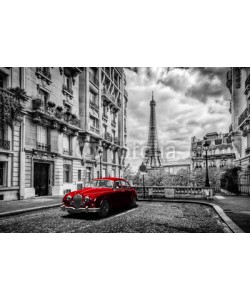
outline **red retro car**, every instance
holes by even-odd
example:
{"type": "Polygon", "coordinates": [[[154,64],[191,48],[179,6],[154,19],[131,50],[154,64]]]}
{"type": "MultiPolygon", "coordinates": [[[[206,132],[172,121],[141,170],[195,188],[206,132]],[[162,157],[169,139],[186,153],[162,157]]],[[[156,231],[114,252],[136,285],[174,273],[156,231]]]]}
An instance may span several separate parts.
{"type": "Polygon", "coordinates": [[[111,209],[116,209],[128,206],[129,207],[136,206],[137,196],[136,191],[130,186],[129,182],[121,178],[105,177],[95,179],[90,183],[89,187],[84,188],[84,189],[68,193],[64,196],[63,201],[62,210],[66,211],[69,213],[79,213],[83,212],[88,213],[98,213],[102,217],[106,217],[111,209]]]}

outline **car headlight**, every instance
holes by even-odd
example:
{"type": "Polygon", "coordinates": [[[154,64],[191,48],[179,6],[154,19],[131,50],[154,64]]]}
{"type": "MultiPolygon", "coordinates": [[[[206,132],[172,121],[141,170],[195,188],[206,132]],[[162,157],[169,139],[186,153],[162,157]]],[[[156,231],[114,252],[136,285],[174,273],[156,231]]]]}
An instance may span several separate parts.
{"type": "Polygon", "coordinates": [[[66,199],[68,200],[66,201],[68,201],[72,200],[72,196],[68,195],[66,199]]]}
{"type": "Polygon", "coordinates": [[[90,197],[88,196],[87,195],[84,199],[86,203],[90,201],[90,197]]]}

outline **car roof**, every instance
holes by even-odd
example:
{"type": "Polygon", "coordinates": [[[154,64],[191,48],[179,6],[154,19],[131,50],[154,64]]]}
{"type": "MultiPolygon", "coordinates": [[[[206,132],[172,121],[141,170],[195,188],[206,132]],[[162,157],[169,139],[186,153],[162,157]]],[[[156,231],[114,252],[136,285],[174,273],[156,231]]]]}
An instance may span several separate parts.
{"type": "Polygon", "coordinates": [[[123,178],[113,177],[104,177],[100,178],[94,178],[94,180],[109,180],[113,181],[120,180],[127,181],[127,180],[123,178]]]}

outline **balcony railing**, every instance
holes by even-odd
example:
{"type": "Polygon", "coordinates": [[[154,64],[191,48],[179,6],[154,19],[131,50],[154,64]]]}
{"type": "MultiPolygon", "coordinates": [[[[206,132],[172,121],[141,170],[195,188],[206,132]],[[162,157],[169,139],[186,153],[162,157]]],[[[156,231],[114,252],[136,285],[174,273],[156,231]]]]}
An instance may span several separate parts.
{"type": "Polygon", "coordinates": [[[239,117],[238,120],[238,126],[239,126],[248,118],[250,111],[249,107],[248,109],[247,107],[239,117]]]}
{"type": "Polygon", "coordinates": [[[103,136],[104,139],[110,142],[112,142],[112,136],[109,132],[105,132],[103,136]]]}
{"type": "Polygon", "coordinates": [[[99,80],[98,79],[94,74],[90,73],[89,74],[89,78],[92,83],[97,87],[99,87],[99,80]]]}
{"type": "Polygon", "coordinates": [[[45,151],[50,152],[51,150],[51,146],[50,145],[38,142],[37,143],[37,150],[45,151]]]}
{"type": "Polygon", "coordinates": [[[102,117],[103,119],[107,121],[108,119],[108,115],[104,113],[103,112],[102,117]]]}
{"type": "Polygon", "coordinates": [[[100,132],[99,128],[96,128],[92,126],[90,126],[90,129],[91,131],[96,133],[99,134],[100,132]]]}
{"type": "Polygon", "coordinates": [[[90,101],[90,106],[97,110],[99,110],[99,105],[93,101],[90,101]]]}
{"type": "Polygon", "coordinates": [[[126,89],[124,89],[124,94],[127,99],[128,97],[128,93],[126,89]]]}
{"type": "Polygon", "coordinates": [[[104,96],[107,101],[115,105],[117,108],[120,107],[120,104],[116,102],[115,96],[110,93],[106,88],[103,88],[102,92],[102,96],[104,96]]]}
{"type": "Polygon", "coordinates": [[[72,150],[66,149],[64,147],[63,152],[63,154],[68,156],[72,156],[72,150]]]}
{"type": "Polygon", "coordinates": [[[222,144],[222,139],[216,139],[215,141],[215,145],[219,145],[222,144]]]}
{"type": "Polygon", "coordinates": [[[245,94],[247,94],[247,93],[250,89],[250,75],[249,75],[246,80],[245,83],[245,94]]]}
{"type": "Polygon", "coordinates": [[[117,138],[114,138],[114,144],[119,145],[120,145],[120,141],[119,138],[115,137],[117,138]]]}
{"type": "Polygon", "coordinates": [[[10,141],[6,140],[0,139],[0,148],[7,150],[10,150],[10,141]]]}
{"type": "Polygon", "coordinates": [[[38,77],[38,78],[40,77],[46,80],[46,81],[50,81],[47,83],[51,83],[51,74],[49,68],[45,67],[37,67],[36,70],[36,74],[38,77]]]}
{"type": "Polygon", "coordinates": [[[72,99],[73,95],[73,90],[65,85],[64,83],[62,88],[64,96],[65,94],[71,97],[72,99]]]}

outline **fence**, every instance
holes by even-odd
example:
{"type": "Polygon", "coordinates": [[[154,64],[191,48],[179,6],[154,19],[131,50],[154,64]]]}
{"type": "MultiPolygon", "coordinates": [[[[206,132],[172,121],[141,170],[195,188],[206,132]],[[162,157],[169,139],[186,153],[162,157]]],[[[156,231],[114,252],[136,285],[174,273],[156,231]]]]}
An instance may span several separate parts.
{"type": "Polygon", "coordinates": [[[164,186],[136,186],[132,187],[137,191],[137,194],[139,198],[158,198],[179,199],[211,199],[213,196],[213,192],[212,188],[197,187],[181,186],[166,187],[164,186]]]}

